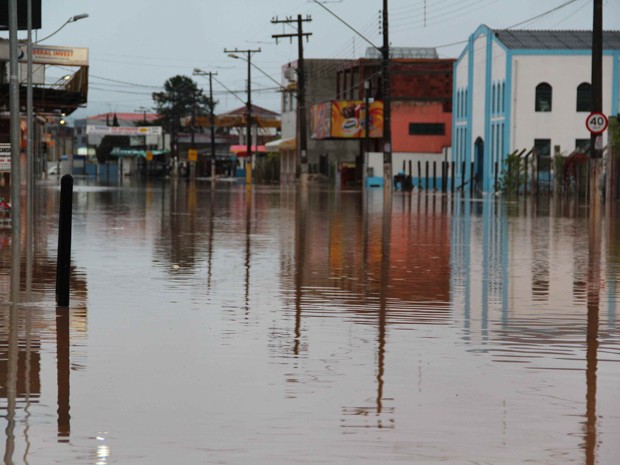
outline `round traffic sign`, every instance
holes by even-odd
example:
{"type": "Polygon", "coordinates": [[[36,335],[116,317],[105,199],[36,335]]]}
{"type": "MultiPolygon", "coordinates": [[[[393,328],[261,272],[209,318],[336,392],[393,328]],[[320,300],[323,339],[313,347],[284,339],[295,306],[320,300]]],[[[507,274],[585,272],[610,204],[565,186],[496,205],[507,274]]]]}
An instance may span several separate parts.
{"type": "Polygon", "coordinates": [[[601,134],[607,129],[608,125],[608,118],[603,113],[597,112],[593,112],[588,115],[586,122],[586,126],[589,131],[593,134],[601,134]]]}

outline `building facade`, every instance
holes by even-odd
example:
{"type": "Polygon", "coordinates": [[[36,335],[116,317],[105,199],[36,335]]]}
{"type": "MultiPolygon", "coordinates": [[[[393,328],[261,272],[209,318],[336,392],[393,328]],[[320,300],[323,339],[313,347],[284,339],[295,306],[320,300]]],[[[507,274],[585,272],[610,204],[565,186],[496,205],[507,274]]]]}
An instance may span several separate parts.
{"type": "MultiPolygon", "coordinates": [[[[469,38],[468,44],[454,65],[452,159],[456,165],[457,182],[462,186],[473,182],[482,192],[493,192],[497,187],[497,181],[508,155],[516,151],[534,149],[538,157],[550,157],[553,153],[569,154],[589,143],[590,135],[584,122],[591,110],[591,61],[592,33],[588,31],[566,31],[494,30],[482,24],[469,38]]],[[[619,106],[620,31],[604,32],[603,49],[603,112],[608,115],[617,115],[619,106]]],[[[604,135],[604,146],[608,138],[604,135]]]]}
{"type": "MultiPolygon", "coordinates": [[[[280,157],[280,184],[289,184],[296,181],[299,163],[298,150],[298,130],[297,73],[298,62],[294,61],[283,66],[282,71],[284,85],[282,89],[282,139],[279,147],[280,157]]],[[[307,147],[309,170],[311,174],[319,174],[334,179],[338,179],[338,173],[344,169],[355,165],[355,158],[359,151],[357,141],[314,140],[310,138],[308,130],[307,147]]],[[[335,99],[338,93],[336,76],[337,72],[348,60],[324,59],[304,59],[305,72],[306,122],[310,122],[310,108],[314,104],[335,99]]]]}

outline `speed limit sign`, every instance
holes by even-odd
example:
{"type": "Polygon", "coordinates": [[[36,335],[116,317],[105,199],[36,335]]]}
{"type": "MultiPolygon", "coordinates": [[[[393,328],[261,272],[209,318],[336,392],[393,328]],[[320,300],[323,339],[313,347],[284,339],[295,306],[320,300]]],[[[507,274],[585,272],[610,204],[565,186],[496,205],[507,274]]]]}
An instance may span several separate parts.
{"type": "Polygon", "coordinates": [[[593,134],[601,134],[607,129],[608,125],[608,118],[602,113],[598,112],[594,112],[589,114],[586,120],[586,126],[589,131],[593,134]]]}

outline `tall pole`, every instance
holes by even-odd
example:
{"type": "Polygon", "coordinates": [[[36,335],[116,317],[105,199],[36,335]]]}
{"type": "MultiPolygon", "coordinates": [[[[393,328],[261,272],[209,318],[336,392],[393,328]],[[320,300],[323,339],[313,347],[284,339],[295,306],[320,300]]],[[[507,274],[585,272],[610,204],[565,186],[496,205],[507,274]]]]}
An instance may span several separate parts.
{"type": "Polygon", "coordinates": [[[307,128],[306,105],[305,72],[305,66],[303,40],[304,37],[308,38],[312,33],[303,33],[303,23],[312,21],[310,17],[303,18],[298,14],[296,19],[288,18],[281,20],[275,18],[270,21],[274,24],[281,23],[291,23],[295,22],[297,25],[297,33],[293,34],[277,34],[271,36],[277,40],[281,38],[288,38],[292,40],[293,36],[297,38],[298,48],[298,61],[297,72],[298,76],[297,83],[297,99],[298,103],[297,108],[297,125],[300,168],[300,178],[302,189],[307,186],[309,170],[308,164],[307,143],[307,128]]]}
{"type": "MultiPolygon", "coordinates": [[[[594,0],[593,19],[592,46],[592,67],[591,71],[592,79],[591,90],[592,112],[602,112],[603,108],[602,101],[602,81],[603,31],[602,27],[603,23],[603,0],[594,0]]],[[[602,199],[602,188],[601,184],[602,172],[602,144],[600,143],[602,135],[592,134],[590,148],[591,157],[590,162],[590,206],[597,209],[600,207],[602,199]]]]}
{"type": "Polygon", "coordinates": [[[228,55],[234,58],[239,58],[235,53],[242,53],[248,56],[244,59],[247,63],[247,89],[246,112],[246,185],[252,185],[252,137],[251,133],[252,123],[252,112],[251,89],[251,58],[254,53],[262,52],[260,48],[255,50],[248,49],[246,50],[239,50],[235,48],[234,50],[225,49],[224,52],[230,54],[228,55]]]}
{"type": "MultiPolygon", "coordinates": [[[[17,0],[9,0],[9,37],[10,59],[10,74],[9,89],[10,103],[9,107],[10,113],[10,135],[11,157],[11,187],[12,225],[13,235],[17,240],[21,240],[21,191],[20,168],[20,113],[19,90],[18,67],[18,56],[17,33],[18,25],[17,0]]],[[[12,258],[19,263],[19,257],[12,258]]]]}
{"type": "Polygon", "coordinates": [[[211,183],[213,188],[215,186],[216,168],[216,162],[215,139],[215,124],[214,107],[215,105],[213,99],[213,86],[212,81],[214,73],[209,72],[209,96],[210,118],[210,133],[211,155],[211,183]]]}
{"type": "Polygon", "coordinates": [[[301,15],[297,15],[298,33],[298,54],[299,58],[298,67],[298,90],[299,138],[301,173],[301,179],[302,187],[307,186],[308,171],[307,138],[306,108],[305,89],[305,66],[303,42],[301,38],[303,35],[303,21],[301,15]]]}
{"type": "Polygon", "coordinates": [[[384,190],[388,192],[392,192],[392,162],[391,107],[390,64],[389,24],[388,15],[388,0],[383,0],[382,22],[383,36],[382,59],[382,88],[384,108],[383,110],[384,118],[384,132],[383,136],[384,142],[384,154],[383,158],[384,168],[384,190]]]}
{"type": "MultiPolygon", "coordinates": [[[[27,0],[27,106],[27,145],[26,149],[27,165],[27,212],[30,219],[32,219],[34,188],[34,172],[33,143],[34,129],[33,106],[33,70],[32,47],[32,0],[27,0]]],[[[28,222],[28,228],[32,228],[32,222],[28,222]]]]}

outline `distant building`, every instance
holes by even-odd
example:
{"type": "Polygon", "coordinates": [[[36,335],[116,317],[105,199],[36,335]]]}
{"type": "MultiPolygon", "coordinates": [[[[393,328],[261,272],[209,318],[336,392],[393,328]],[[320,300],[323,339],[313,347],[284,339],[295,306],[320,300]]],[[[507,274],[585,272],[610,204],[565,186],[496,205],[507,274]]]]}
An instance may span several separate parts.
{"type": "MultiPolygon", "coordinates": [[[[294,61],[283,66],[282,71],[284,84],[282,92],[282,130],[280,143],[272,147],[280,152],[280,184],[287,184],[295,182],[299,166],[298,145],[298,125],[297,88],[298,78],[297,74],[298,62],[294,61]]],[[[305,72],[306,120],[309,130],[310,116],[310,110],[313,104],[335,99],[338,93],[336,76],[339,69],[348,62],[347,60],[325,59],[304,59],[305,72]]],[[[359,143],[355,141],[312,140],[309,136],[310,132],[308,129],[307,150],[310,173],[315,174],[319,173],[333,179],[342,165],[355,163],[355,158],[359,151],[359,143]]]]}
{"type": "MultiPolygon", "coordinates": [[[[402,169],[408,170],[409,162],[426,161],[444,161],[451,146],[453,67],[454,59],[438,59],[436,50],[431,48],[401,47],[392,47],[390,51],[390,82],[393,173],[397,173],[402,169]]],[[[381,62],[378,50],[369,48],[364,58],[342,66],[337,75],[338,87],[337,97],[342,100],[365,100],[366,84],[372,100],[382,100],[381,62]]],[[[380,137],[372,139],[368,161],[369,172],[365,175],[383,178],[383,141],[380,137]]],[[[359,151],[362,155],[364,141],[361,139],[359,151]]]]}
{"type": "MultiPolygon", "coordinates": [[[[470,37],[468,44],[455,64],[452,160],[456,162],[456,174],[461,185],[471,182],[473,162],[473,180],[481,191],[494,191],[506,157],[513,151],[534,149],[540,158],[539,167],[549,166],[552,152],[570,154],[574,149],[589,143],[590,135],[584,122],[591,109],[591,59],[592,31],[508,30],[494,30],[482,24],[470,37]]],[[[604,32],[603,49],[603,112],[609,115],[617,115],[619,106],[620,31],[604,32]]]]}
{"type": "MultiPolygon", "coordinates": [[[[307,98],[307,105],[310,112],[308,149],[311,172],[318,153],[318,172],[329,174],[340,185],[361,184],[363,179],[371,177],[382,182],[383,176],[383,104],[381,72],[381,55],[378,50],[369,48],[365,58],[353,60],[316,60],[312,62],[322,71],[322,82],[311,98],[307,98]],[[366,98],[369,106],[369,131],[366,139],[366,98]]],[[[453,59],[439,59],[434,48],[392,47],[390,51],[392,153],[396,173],[409,161],[444,161],[451,144],[451,128],[453,59]]],[[[286,134],[296,134],[297,127],[291,124],[287,127],[287,118],[283,115],[283,140],[287,142],[286,134]]],[[[308,71],[307,76],[308,86],[317,89],[316,72],[308,71]]],[[[285,68],[285,77],[290,78],[291,69],[285,68]]],[[[298,161],[291,156],[288,161],[298,161]]],[[[286,156],[283,162],[286,171],[286,156]]],[[[288,103],[284,96],[284,107],[288,103]]]]}
{"type": "MultiPolygon", "coordinates": [[[[146,120],[147,124],[151,124],[158,118],[158,114],[146,113],[122,113],[110,112],[75,120],[74,124],[76,141],[77,154],[94,156],[94,151],[104,137],[100,134],[87,134],[87,126],[110,126],[117,125],[120,127],[133,127],[140,126],[146,120]]],[[[152,146],[163,147],[164,143],[161,137],[153,136],[147,136],[145,142],[145,137],[135,135],[131,145],[138,146],[152,146]]]]}

